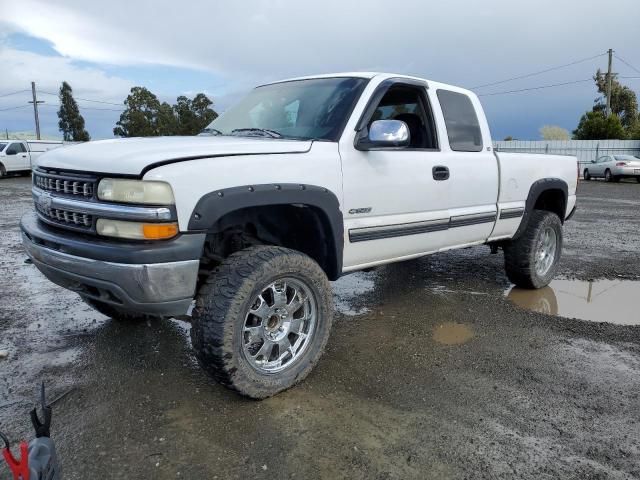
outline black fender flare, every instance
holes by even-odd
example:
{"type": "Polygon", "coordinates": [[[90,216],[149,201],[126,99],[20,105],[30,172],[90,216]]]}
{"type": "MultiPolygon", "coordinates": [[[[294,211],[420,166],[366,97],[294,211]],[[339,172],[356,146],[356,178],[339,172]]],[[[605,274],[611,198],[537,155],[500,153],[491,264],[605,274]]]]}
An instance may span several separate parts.
{"type": "Polygon", "coordinates": [[[568,185],[564,180],[557,178],[544,178],[534,182],[531,186],[526,200],[524,213],[520,224],[515,234],[511,239],[516,239],[523,233],[527,226],[531,215],[538,199],[543,192],[550,190],[558,190],[562,191],[564,200],[560,219],[563,224],[565,220],[567,201],[568,203],[568,185]]]}
{"type": "Polygon", "coordinates": [[[226,214],[246,208],[273,205],[302,205],[316,208],[324,215],[327,225],[331,231],[331,236],[327,240],[332,242],[333,252],[335,252],[335,264],[330,275],[330,279],[336,279],[341,275],[342,271],[344,240],[344,221],[338,198],[335,194],[326,188],[312,185],[284,183],[280,184],[265,184],[241,186],[217,190],[206,194],[198,201],[189,219],[188,231],[209,231],[215,223],[226,214]]]}

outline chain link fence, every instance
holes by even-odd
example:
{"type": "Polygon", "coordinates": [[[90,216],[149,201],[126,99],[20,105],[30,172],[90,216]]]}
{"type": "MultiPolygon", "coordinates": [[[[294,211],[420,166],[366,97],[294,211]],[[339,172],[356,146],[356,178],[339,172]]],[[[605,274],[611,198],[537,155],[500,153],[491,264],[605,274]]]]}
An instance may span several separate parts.
{"type": "Polygon", "coordinates": [[[494,142],[494,149],[499,152],[539,153],[545,154],[570,155],[577,156],[581,171],[586,164],[599,157],[605,155],[621,155],[625,154],[637,156],[640,156],[640,140],[579,140],[557,141],[532,141],[515,140],[511,141],[498,141],[494,142]]]}

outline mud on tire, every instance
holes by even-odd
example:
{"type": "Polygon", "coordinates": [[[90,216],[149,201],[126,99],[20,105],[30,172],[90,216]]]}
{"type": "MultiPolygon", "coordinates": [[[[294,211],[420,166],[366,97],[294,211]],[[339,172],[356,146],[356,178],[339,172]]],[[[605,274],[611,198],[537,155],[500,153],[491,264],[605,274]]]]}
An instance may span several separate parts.
{"type": "MultiPolygon", "coordinates": [[[[221,384],[245,396],[257,399],[267,398],[298,383],[308,375],[320,358],[328,340],[333,316],[333,304],[330,284],[324,272],[315,261],[300,252],[280,247],[258,246],[234,253],[222,262],[211,274],[199,290],[192,316],[192,341],[196,356],[201,366],[221,384]],[[314,329],[309,331],[308,343],[296,358],[292,352],[289,366],[281,370],[269,372],[259,368],[259,356],[248,350],[254,337],[248,335],[248,328],[268,328],[261,317],[270,318],[277,324],[277,315],[258,317],[254,327],[247,327],[253,313],[260,310],[257,305],[263,305],[268,312],[273,312],[277,303],[264,300],[266,290],[284,278],[305,286],[308,301],[313,300],[315,314],[314,329]]],[[[285,285],[285,306],[294,301],[285,285]]],[[[262,358],[266,366],[270,361],[271,350],[266,359],[262,358]]],[[[278,348],[276,356],[282,353],[278,348]]]]}
{"type": "Polygon", "coordinates": [[[559,217],[554,213],[546,211],[534,210],[529,219],[526,229],[517,239],[510,242],[504,246],[505,265],[506,272],[510,281],[521,288],[537,289],[548,285],[556,274],[563,244],[562,225],[559,217]],[[545,259],[541,254],[546,239],[549,247],[555,242],[553,258],[549,258],[548,268],[540,268],[548,265],[539,263],[545,259]],[[556,238],[548,240],[554,233],[556,238]]]}

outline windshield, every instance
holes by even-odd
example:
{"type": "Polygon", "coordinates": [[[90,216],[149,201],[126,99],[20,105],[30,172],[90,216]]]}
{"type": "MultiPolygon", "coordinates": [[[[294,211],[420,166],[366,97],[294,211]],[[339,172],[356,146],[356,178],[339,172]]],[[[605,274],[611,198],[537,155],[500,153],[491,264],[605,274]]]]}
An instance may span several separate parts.
{"type": "Polygon", "coordinates": [[[349,115],[367,82],[364,78],[343,78],[314,79],[285,82],[258,87],[251,92],[239,103],[217,118],[204,130],[203,134],[220,135],[256,136],[272,138],[313,139],[336,141],[345,125],[349,115]]]}
{"type": "Polygon", "coordinates": [[[2,152],[6,146],[8,144],[6,143],[0,143],[0,152],[2,152]]]}

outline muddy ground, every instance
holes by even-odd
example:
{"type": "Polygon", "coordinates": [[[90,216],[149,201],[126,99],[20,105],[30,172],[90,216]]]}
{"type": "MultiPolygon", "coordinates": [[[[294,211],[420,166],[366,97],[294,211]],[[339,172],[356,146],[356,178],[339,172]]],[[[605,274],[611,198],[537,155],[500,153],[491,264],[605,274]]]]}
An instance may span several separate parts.
{"type": "MultiPolygon", "coordinates": [[[[384,479],[433,478],[627,479],[640,477],[640,327],[596,323],[529,312],[511,304],[504,295],[509,286],[503,271],[502,255],[491,255],[483,246],[349,275],[334,284],[337,318],[327,352],[314,372],[299,387],[262,402],[245,400],[212,382],[197,366],[190,349],[189,324],[175,321],[131,326],[110,320],[87,308],[77,296],[46,281],[32,265],[25,264],[18,231],[18,218],[30,208],[29,178],[0,179],[0,350],[8,349],[8,357],[0,360],[0,428],[15,439],[30,435],[27,413],[34,403],[38,382],[45,379],[52,398],[67,394],[55,403],[53,429],[66,479],[113,478],[195,479],[260,478],[384,479]]],[[[561,274],[563,278],[640,280],[640,184],[581,183],[578,213],[566,225],[561,274]]],[[[0,467],[0,479],[8,478],[8,472],[0,467]]],[[[616,317],[616,304],[611,305],[610,316],[616,317]]]]}

